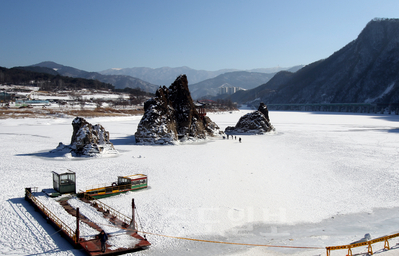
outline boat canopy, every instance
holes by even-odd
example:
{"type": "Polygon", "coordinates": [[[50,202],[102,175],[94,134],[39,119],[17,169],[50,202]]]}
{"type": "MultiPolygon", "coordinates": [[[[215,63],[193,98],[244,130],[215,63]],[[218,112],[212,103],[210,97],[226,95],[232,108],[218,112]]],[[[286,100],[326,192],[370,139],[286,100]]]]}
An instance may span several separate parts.
{"type": "Polygon", "coordinates": [[[147,176],[143,174],[133,174],[135,175],[123,176],[118,176],[118,185],[132,184],[132,181],[139,180],[143,180],[147,179],[147,176]]]}

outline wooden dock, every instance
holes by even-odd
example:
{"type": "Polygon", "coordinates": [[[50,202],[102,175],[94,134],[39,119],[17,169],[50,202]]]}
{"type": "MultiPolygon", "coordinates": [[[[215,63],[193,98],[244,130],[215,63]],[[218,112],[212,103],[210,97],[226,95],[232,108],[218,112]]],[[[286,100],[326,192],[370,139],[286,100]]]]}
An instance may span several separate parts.
{"type": "MultiPolygon", "coordinates": [[[[84,222],[99,232],[103,229],[95,223],[79,213],[79,208],[75,209],[70,206],[66,201],[60,201],[60,203],[69,214],[76,217],[77,221],[77,229],[74,231],[64,223],[55,215],[33,195],[34,191],[30,188],[25,188],[25,199],[31,203],[48,221],[56,230],[61,232],[68,241],[76,248],[81,248],[89,255],[118,255],[145,249],[151,245],[146,239],[139,235],[134,227],[135,225],[130,225],[132,221],[134,223],[134,218],[130,218],[120,213],[108,206],[98,201],[93,202],[92,205],[98,211],[103,213],[104,218],[111,222],[114,226],[123,230],[138,241],[136,244],[132,244],[129,248],[117,248],[111,250],[109,245],[106,245],[106,252],[101,252],[101,244],[98,238],[86,240],[86,239],[79,237],[79,222],[84,222]]],[[[81,200],[85,202],[90,202],[90,198],[82,198],[81,200]]],[[[134,201],[132,201],[133,214],[134,216],[134,201]]],[[[108,237],[112,237],[112,234],[108,234],[108,237]]]]}
{"type": "Polygon", "coordinates": [[[119,248],[115,250],[110,250],[108,245],[105,252],[101,252],[101,244],[99,239],[86,240],[79,243],[82,248],[84,249],[87,254],[95,256],[100,255],[115,255],[127,253],[145,249],[149,246],[151,245],[148,241],[139,235],[135,232],[131,234],[131,236],[141,241],[134,246],[135,247],[129,248],[119,248]]]}

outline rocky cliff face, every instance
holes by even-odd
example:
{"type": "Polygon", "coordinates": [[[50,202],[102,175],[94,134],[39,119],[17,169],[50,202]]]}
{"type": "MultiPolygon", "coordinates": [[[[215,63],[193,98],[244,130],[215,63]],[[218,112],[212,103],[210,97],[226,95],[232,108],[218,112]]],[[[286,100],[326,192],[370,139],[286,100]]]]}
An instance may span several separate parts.
{"type": "MultiPolygon", "coordinates": [[[[375,19],[370,21],[356,39],[329,57],[306,66],[292,75],[287,76],[276,84],[272,84],[272,80],[261,86],[245,93],[252,94],[252,98],[261,97],[262,101],[269,104],[296,103],[390,103],[399,102],[399,19],[375,19]]],[[[241,99],[232,99],[238,101],[241,99]]]]}
{"type": "Polygon", "coordinates": [[[188,83],[186,75],[180,75],[169,88],[164,86],[159,88],[156,93],[156,97],[147,101],[144,106],[144,114],[138,126],[137,132],[135,134],[136,142],[140,144],[173,144],[179,141],[193,140],[198,139],[204,139],[208,136],[213,136],[219,133],[219,127],[206,116],[201,117],[196,109],[190,94],[188,87],[188,83]]]}
{"type": "Polygon", "coordinates": [[[267,107],[264,103],[260,103],[258,110],[247,114],[241,117],[235,127],[230,126],[225,129],[225,133],[229,135],[250,134],[263,134],[275,130],[275,128],[271,125],[268,111],[267,107]]]}
{"type": "Polygon", "coordinates": [[[65,145],[60,143],[55,151],[70,152],[74,156],[97,156],[103,154],[118,154],[113,145],[109,140],[109,132],[104,129],[104,127],[99,124],[93,125],[87,122],[84,118],[77,117],[72,121],[73,131],[70,145],[65,145]]]}

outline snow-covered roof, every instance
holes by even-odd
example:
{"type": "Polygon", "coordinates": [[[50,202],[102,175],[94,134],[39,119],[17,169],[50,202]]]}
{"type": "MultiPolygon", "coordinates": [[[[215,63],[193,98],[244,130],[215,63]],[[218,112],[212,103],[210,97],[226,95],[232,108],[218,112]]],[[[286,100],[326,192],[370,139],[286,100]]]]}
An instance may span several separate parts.
{"type": "Polygon", "coordinates": [[[194,105],[197,107],[201,107],[205,105],[204,103],[198,102],[194,102],[194,105]]]}
{"type": "Polygon", "coordinates": [[[68,170],[61,170],[53,171],[53,173],[55,173],[59,175],[68,174],[74,174],[76,173],[72,171],[67,169],[68,170]]]}
{"type": "Polygon", "coordinates": [[[121,177],[119,178],[124,178],[133,180],[135,179],[146,178],[147,176],[143,174],[133,174],[135,175],[123,176],[118,176],[118,178],[121,177]]]}

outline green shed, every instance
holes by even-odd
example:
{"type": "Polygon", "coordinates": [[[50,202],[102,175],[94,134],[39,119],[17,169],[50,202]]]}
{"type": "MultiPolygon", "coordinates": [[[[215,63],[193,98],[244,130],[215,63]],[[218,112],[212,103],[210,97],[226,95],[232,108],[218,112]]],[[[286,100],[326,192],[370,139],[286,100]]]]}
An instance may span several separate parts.
{"type": "Polygon", "coordinates": [[[52,172],[53,174],[53,188],[61,194],[68,193],[76,193],[76,173],[69,170],[68,170],[64,173],[58,173],[54,171],[52,172]]]}

